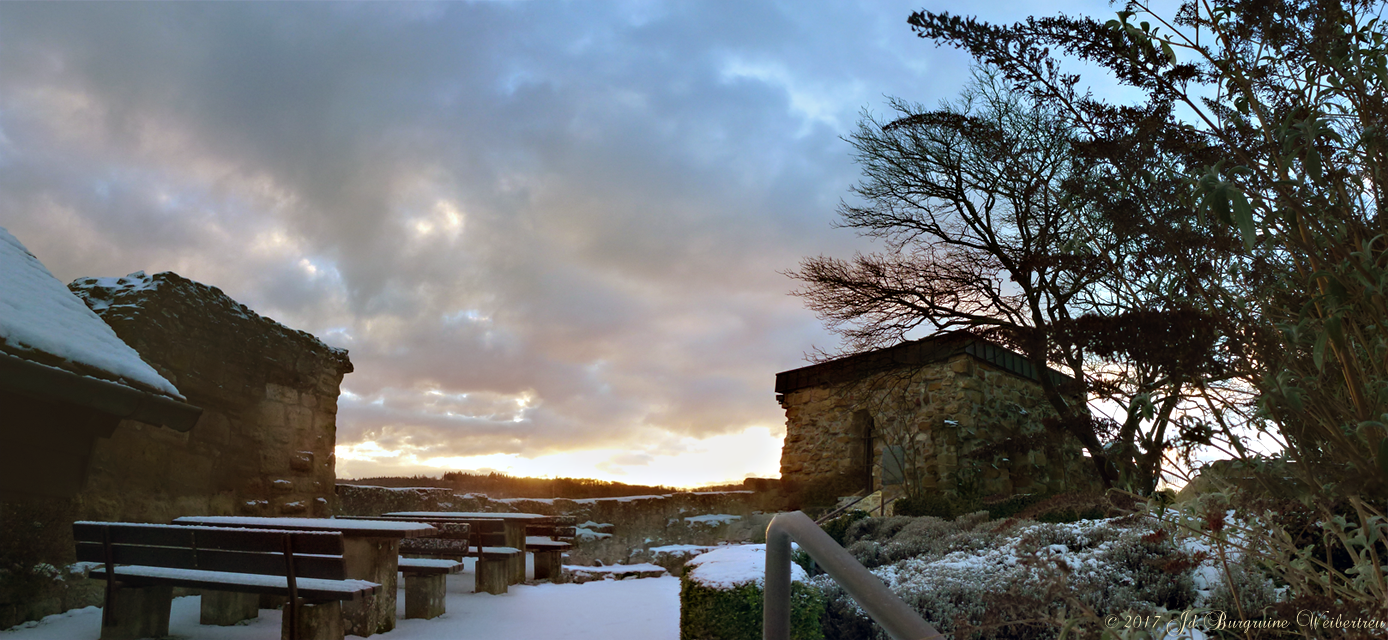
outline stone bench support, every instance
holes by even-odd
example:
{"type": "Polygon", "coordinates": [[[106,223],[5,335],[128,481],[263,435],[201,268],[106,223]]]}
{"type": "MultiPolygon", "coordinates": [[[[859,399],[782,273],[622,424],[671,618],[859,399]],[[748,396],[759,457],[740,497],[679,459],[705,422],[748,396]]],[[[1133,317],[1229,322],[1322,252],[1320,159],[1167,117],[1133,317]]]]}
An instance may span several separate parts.
{"type": "Polygon", "coordinates": [[[534,579],[555,581],[562,575],[562,551],[557,549],[553,550],[532,550],[534,560],[534,579]]]}
{"type": "Polygon", "coordinates": [[[406,593],[405,608],[405,618],[431,619],[445,613],[446,574],[419,575],[406,573],[405,578],[405,589],[406,593]]]}
{"type": "MultiPolygon", "coordinates": [[[[339,600],[316,604],[301,604],[298,611],[297,622],[299,640],[343,640],[345,635],[342,604],[339,600]]],[[[293,637],[289,626],[290,616],[286,615],[282,618],[281,633],[281,640],[289,640],[293,637]]]]}
{"type": "Polygon", "coordinates": [[[209,590],[204,590],[201,599],[200,625],[231,626],[243,621],[257,618],[261,599],[260,594],[209,590]]]}
{"type": "Polygon", "coordinates": [[[476,559],[475,592],[484,592],[496,595],[507,593],[512,573],[512,560],[508,558],[501,558],[489,559],[484,557],[476,559]]]}
{"type": "Polygon", "coordinates": [[[167,636],[172,602],[172,586],[163,585],[144,587],[128,587],[116,589],[112,596],[111,610],[103,612],[100,640],[137,640],[143,638],[161,638],[167,636]]]}

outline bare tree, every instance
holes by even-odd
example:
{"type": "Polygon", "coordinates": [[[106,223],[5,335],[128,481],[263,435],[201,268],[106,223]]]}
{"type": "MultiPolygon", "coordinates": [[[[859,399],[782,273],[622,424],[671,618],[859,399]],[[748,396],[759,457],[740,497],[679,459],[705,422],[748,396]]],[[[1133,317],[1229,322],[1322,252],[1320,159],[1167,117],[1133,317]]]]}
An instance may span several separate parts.
{"type": "MultiPolygon", "coordinates": [[[[1004,343],[1025,355],[1039,372],[1054,361],[1082,382],[1089,363],[1082,343],[1056,340],[1054,327],[1071,326],[1111,271],[1106,233],[1085,217],[1063,184],[1086,177],[1072,150],[1074,142],[1066,116],[1020,93],[1011,92],[993,75],[980,70],[960,99],[933,111],[895,99],[890,104],[898,117],[885,123],[866,113],[849,141],[865,176],[852,190],[864,203],[840,205],[841,225],[883,242],[887,250],[846,260],[823,256],[808,258],[791,276],[805,283],[795,294],[848,341],[845,352],[861,352],[902,342],[913,332],[964,330],[1004,343]]],[[[1101,440],[1085,401],[1085,388],[1061,389],[1050,376],[1041,375],[1042,391],[1059,418],[1051,423],[1057,433],[1070,433],[1087,449],[1104,484],[1112,487],[1119,474],[1101,440]]]]}

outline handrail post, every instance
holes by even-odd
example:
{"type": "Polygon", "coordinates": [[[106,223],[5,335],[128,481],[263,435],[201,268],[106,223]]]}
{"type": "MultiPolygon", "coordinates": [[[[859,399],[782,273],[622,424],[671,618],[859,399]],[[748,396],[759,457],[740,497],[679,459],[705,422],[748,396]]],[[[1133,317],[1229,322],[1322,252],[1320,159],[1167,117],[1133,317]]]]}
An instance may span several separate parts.
{"type": "Polygon", "coordinates": [[[789,640],[790,623],[791,567],[791,539],[789,534],[782,529],[768,526],[766,541],[766,574],[764,584],[764,601],[763,636],[764,640],[789,640]]]}
{"type": "Polygon", "coordinates": [[[895,640],[922,640],[943,639],[942,635],[890,590],[880,579],[865,568],[806,515],[797,511],[777,514],[768,525],[767,534],[763,629],[763,640],[789,640],[790,622],[790,545],[792,538],[895,640]]]}

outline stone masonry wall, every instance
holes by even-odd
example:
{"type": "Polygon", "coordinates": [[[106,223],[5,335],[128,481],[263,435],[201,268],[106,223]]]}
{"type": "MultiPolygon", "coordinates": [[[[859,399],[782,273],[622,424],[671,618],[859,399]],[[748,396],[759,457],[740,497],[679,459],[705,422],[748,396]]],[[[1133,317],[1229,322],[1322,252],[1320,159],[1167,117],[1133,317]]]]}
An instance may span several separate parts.
{"type": "Polygon", "coordinates": [[[674,563],[669,567],[677,574],[682,561],[664,554],[652,555],[649,549],[666,545],[713,545],[725,540],[764,541],[766,527],[775,510],[769,507],[777,499],[769,494],[746,491],[714,492],[685,492],[661,495],[576,499],[491,498],[477,493],[455,494],[451,489],[428,487],[406,488],[366,486],[341,484],[337,486],[340,512],[345,515],[377,515],[394,511],[468,511],[529,513],[572,516],[579,525],[588,522],[611,525],[610,533],[593,539],[577,539],[574,548],[565,554],[565,564],[590,565],[595,562],[632,564],[641,562],[674,563]],[[719,514],[733,517],[709,522],[690,517],[719,514]]]}
{"type": "Polygon", "coordinates": [[[109,438],[95,441],[85,489],[69,499],[0,504],[0,629],[72,608],[101,604],[104,583],[88,579],[76,566],[71,526],[75,519],[166,523],[182,515],[331,515],[334,500],[334,452],[338,393],[343,376],[353,369],[345,351],[328,347],[309,334],[289,329],[242,306],[215,288],[168,273],[147,276],[140,272],[123,278],[81,279],[68,286],[192,404],[205,409],[198,423],[188,433],[124,420],[109,438]]]}
{"type": "Polygon", "coordinates": [[[310,334],[288,328],[253,312],[216,289],[167,272],[149,276],[139,273],[119,279],[79,279],[69,286],[128,344],[205,413],[187,434],[125,420],[109,439],[96,442],[86,490],[79,496],[79,511],[84,518],[160,522],[184,515],[329,515],[334,494],[334,455],[338,391],[344,375],[353,369],[345,351],[326,346],[310,334]]]}
{"type": "Polygon", "coordinates": [[[968,355],[957,355],[945,361],[880,374],[848,383],[795,390],[780,398],[787,415],[787,431],[781,462],[782,480],[801,485],[843,474],[861,474],[863,412],[872,418],[874,486],[880,489],[883,447],[896,444],[907,448],[907,462],[920,473],[922,486],[929,490],[954,492],[967,491],[982,495],[1055,492],[1089,487],[1090,471],[1077,443],[1068,438],[1065,445],[1017,451],[1016,437],[1042,433],[1041,419],[1054,414],[1035,382],[1004,371],[968,355]],[[994,445],[1012,436],[1014,444],[1006,450],[994,445]]]}

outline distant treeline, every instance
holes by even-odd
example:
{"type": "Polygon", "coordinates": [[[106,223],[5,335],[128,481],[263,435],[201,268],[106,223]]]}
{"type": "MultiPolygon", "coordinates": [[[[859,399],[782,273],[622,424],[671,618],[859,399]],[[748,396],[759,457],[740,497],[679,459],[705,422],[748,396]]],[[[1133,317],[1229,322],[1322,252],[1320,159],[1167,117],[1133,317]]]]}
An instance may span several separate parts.
{"type": "MultiPolygon", "coordinates": [[[[662,486],[635,485],[597,479],[516,477],[501,473],[476,474],[463,472],[445,472],[441,478],[419,475],[407,477],[381,477],[338,481],[343,484],[368,485],[394,487],[435,487],[448,488],[460,493],[482,493],[494,498],[562,498],[577,499],[677,493],[689,490],[662,486]]],[[[702,487],[692,490],[699,491],[720,491],[753,488],[742,483],[702,487]]]]}

